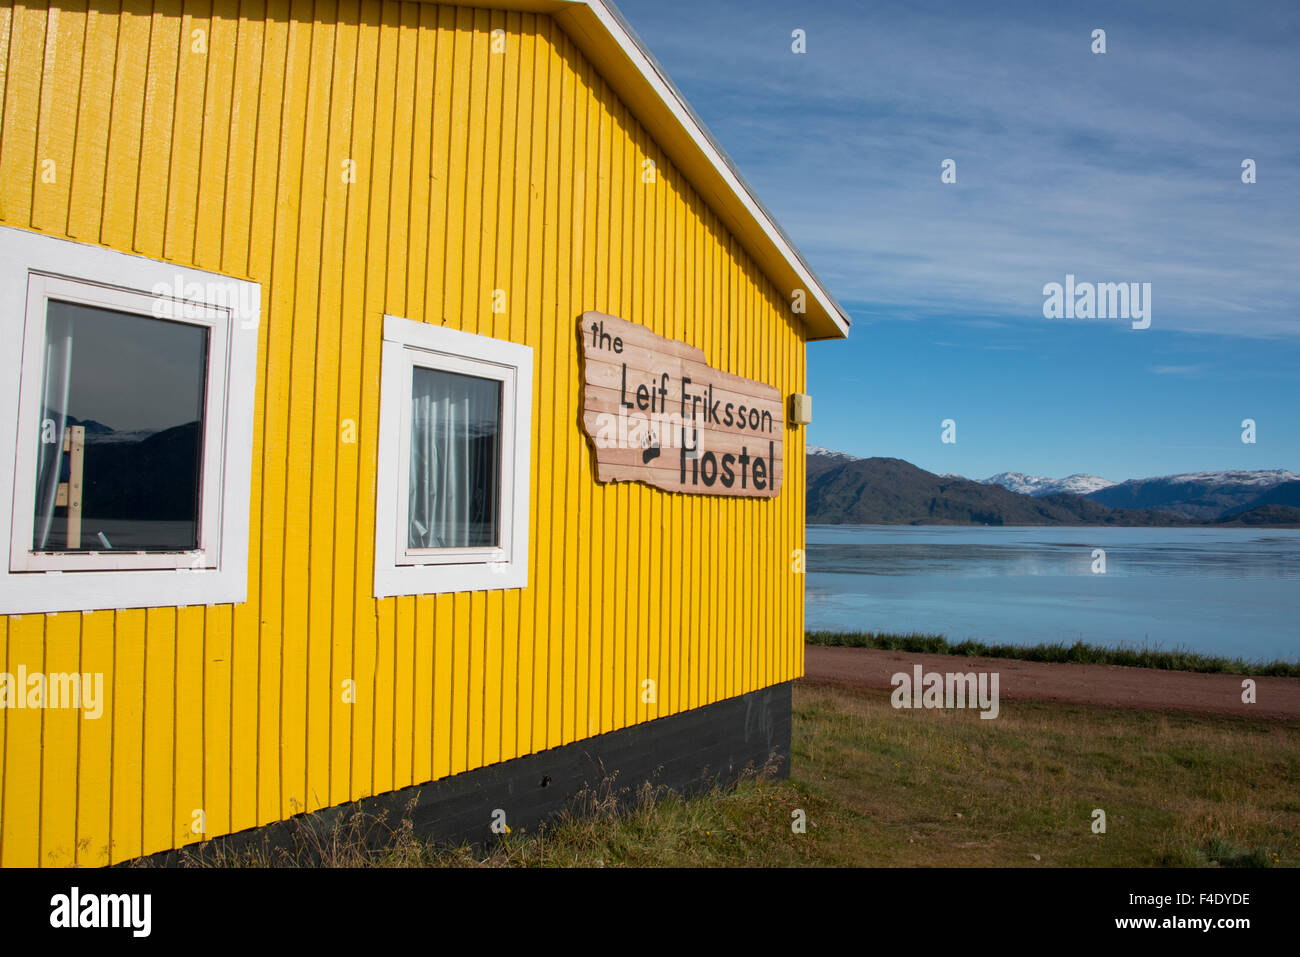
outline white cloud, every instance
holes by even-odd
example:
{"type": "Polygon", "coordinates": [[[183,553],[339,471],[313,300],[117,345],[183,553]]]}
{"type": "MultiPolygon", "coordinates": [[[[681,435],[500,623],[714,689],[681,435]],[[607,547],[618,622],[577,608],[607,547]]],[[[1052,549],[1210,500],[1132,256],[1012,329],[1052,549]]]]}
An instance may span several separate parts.
{"type": "Polygon", "coordinates": [[[1287,41],[1299,21],[1292,7],[1263,7],[1243,21],[1225,8],[1115,9],[1108,13],[1108,54],[1088,53],[1088,23],[1046,4],[996,16],[965,3],[918,12],[908,5],[721,3],[675,9],[629,0],[621,6],[761,196],[841,301],[868,304],[869,314],[992,313],[1041,323],[1042,286],[1072,272],[1083,282],[1152,282],[1155,328],[1259,336],[1300,336],[1300,227],[1300,107],[1294,94],[1294,49],[1287,41]],[[807,29],[808,54],[790,54],[788,35],[795,25],[807,29]],[[1240,183],[1240,160],[1248,156],[1258,161],[1259,183],[1240,183]],[[940,183],[940,162],[949,157],[957,162],[957,184],[940,183]]]}

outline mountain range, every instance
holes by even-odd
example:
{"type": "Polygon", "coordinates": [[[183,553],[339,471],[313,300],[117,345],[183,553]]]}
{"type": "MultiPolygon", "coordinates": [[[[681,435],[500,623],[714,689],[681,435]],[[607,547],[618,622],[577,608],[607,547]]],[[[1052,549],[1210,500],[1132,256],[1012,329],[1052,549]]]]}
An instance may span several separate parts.
{"type": "Polygon", "coordinates": [[[1203,472],[1114,482],[1096,476],[1079,474],[1058,480],[1008,471],[982,480],[931,473],[897,458],[861,458],[819,447],[807,448],[807,521],[812,524],[889,524],[1096,525],[1162,526],[1185,525],[1300,525],[1300,475],[1284,470],[1203,472]]]}
{"type": "Polygon", "coordinates": [[[1252,508],[1268,504],[1300,504],[1282,492],[1282,498],[1268,497],[1276,491],[1291,486],[1300,486],[1300,475],[1283,470],[1269,470],[1257,472],[1207,472],[1130,480],[1091,493],[1088,497],[1104,505],[1119,508],[1153,508],[1169,511],[1191,519],[1216,521],[1231,512],[1239,514],[1252,508]]]}

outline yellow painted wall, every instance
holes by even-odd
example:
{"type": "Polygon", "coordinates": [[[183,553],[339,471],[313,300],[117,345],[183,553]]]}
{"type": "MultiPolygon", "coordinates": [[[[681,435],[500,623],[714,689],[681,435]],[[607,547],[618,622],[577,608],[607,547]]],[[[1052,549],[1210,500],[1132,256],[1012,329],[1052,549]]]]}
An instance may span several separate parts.
{"type": "Polygon", "coordinates": [[[805,390],[804,342],[783,295],[768,281],[549,18],[408,2],[260,2],[256,0],[72,0],[58,8],[0,0],[0,222],[261,282],[263,294],[253,466],[249,601],[241,605],[0,617],[0,671],[103,671],[108,702],[99,721],[72,710],[0,710],[0,865],[105,864],[194,842],[192,810],[204,809],[209,837],[489,764],[792,679],[802,673],[803,589],[789,558],[803,543],[803,433],[787,427],[785,487],[774,501],[674,495],[636,485],[598,486],[578,415],[582,395],[575,318],[589,308],[621,316],[702,348],[711,365],[792,391],[805,390]],[[378,600],[372,597],[375,468],[382,322],[384,312],[529,344],[536,350],[529,588],[378,600]],[[658,703],[641,704],[641,679],[657,680],[658,703]],[[492,314],[492,289],[506,290],[507,313],[492,314]],[[358,702],[342,703],[343,679],[356,679],[358,702]],[[490,52],[492,29],[506,30],[506,52],[490,52]],[[657,162],[657,183],[642,183],[642,159],[657,162]],[[339,441],[346,419],[358,423],[356,444],[339,441]],[[356,162],[356,183],[342,181],[347,159],[356,162]]]}

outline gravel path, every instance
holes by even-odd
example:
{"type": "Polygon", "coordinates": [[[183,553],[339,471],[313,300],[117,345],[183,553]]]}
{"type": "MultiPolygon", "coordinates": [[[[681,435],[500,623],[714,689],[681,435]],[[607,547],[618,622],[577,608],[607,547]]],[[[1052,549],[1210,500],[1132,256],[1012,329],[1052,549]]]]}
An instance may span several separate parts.
{"type": "Polygon", "coordinates": [[[1242,676],[1192,673],[1105,665],[1036,662],[837,647],[806,645],[805,678],[812,680],[891,690],[891,675],[902,671],[911,674],[914,666],[920,664],[925,672],[998,672],[1000,699],[1042,700],[1148,709],[1222,713],[1300,720],[1300,678],[1256,677],[1256,704],[1242,703],[1242,676]]]}

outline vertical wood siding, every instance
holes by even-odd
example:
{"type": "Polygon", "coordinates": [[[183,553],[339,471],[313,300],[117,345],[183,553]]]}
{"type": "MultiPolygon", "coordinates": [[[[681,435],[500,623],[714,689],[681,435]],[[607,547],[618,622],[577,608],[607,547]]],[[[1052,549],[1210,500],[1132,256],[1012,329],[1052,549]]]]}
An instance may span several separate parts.
{"type": "Polygon", "coordinates": [[[107,702],[99,721],[70,710],[0,710],[0,865],[105,864],[194,842],[192,811],[204,810],[208,837],[471,769],[743,693],[802,674],[803,578],[791,572],[791,550],[803,547],[804,434],[787,427],[785,488],[774,501],[674,495],[636,485],[596,485],[579,417],[582,391],[574,318],[589,308],[621,316],[701,347],[711,365],[794,392],[805,390],[804,343],[783,291],[772,286],[566,37],[547,17],[408,2],[273,0],[72,0],[57,7],[0,2],[0,222],[262,283],[248,602],[238,605],[0,617],[0,670],[103,672],[107,702]],[[381,331],[384,312],[528,344],[536,350],[529,588],[374,600],[372,567],[381,331]],[[656,162],[657,183],[642,183],[643,159],[656,162]],[[657,701],[642,702],[642,680],[657,682],[657,701]],[[491,52],[492,30],[505,30],[505,53],[491,52]],[[506,312],[490,309],[495,288],[506,291],[506,312]],[[355,705],[340,694],[346,678],[358,685],[355,705]],[[356,443],[340,441],[346,420],[356,422],[356,443]],[[344,183],[344,161],[355,162],[356,182],[344,183]]]}

